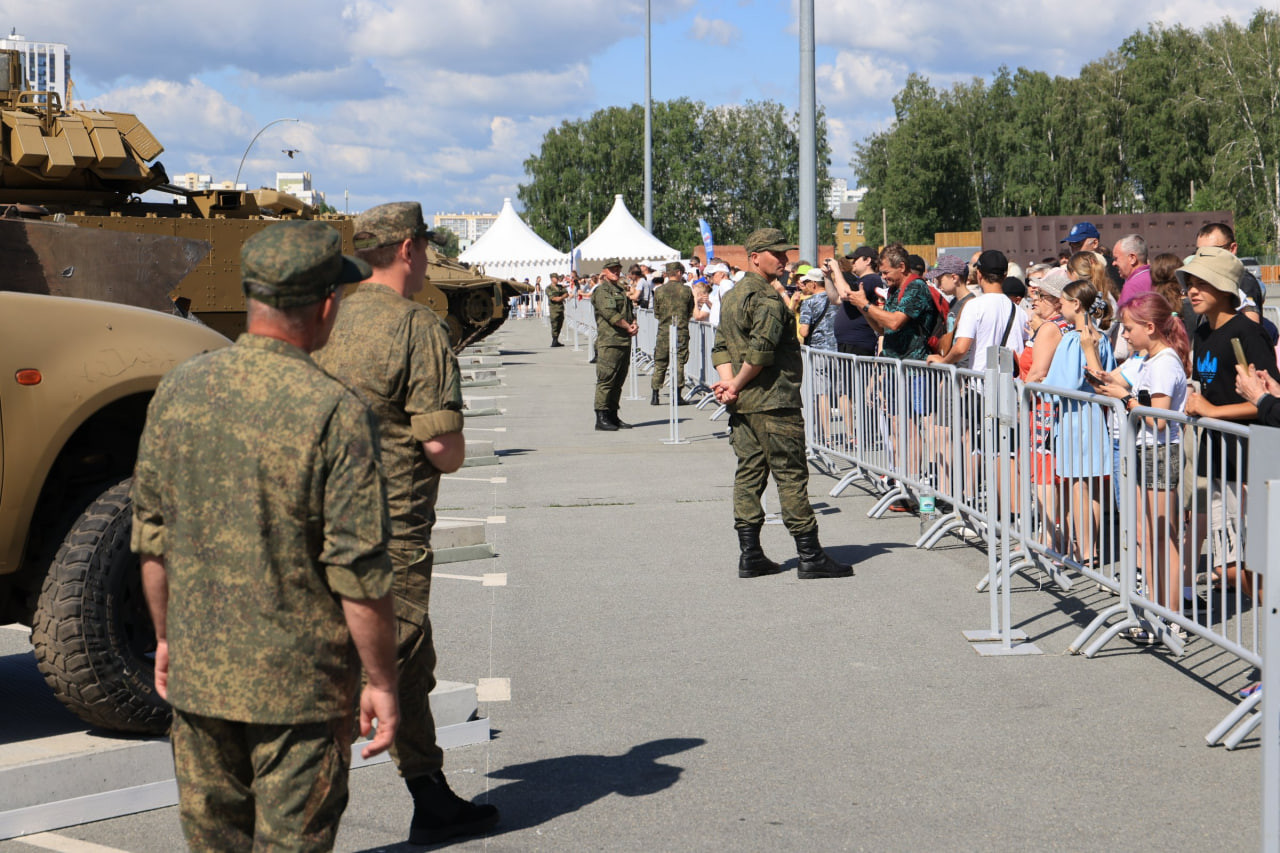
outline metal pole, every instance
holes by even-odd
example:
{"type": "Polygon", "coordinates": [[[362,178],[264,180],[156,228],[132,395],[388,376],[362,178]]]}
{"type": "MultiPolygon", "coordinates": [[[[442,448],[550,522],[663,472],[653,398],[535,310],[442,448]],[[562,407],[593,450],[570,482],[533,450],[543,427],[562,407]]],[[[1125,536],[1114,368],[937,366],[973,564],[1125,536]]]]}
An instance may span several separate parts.
{"type": "Polygon", "coordinates": [[[799,0],[800,63],[799,165],[799,257],[817,263],[817,178],[814,4],[813,0],[799,0]]]}
{"type": "Polygon", "coordinates": [[[275,124],[283,122],[299,122],[301,119],[293,118],[281,118],[272,121],[262,127],[255,135],[246,148],[239,165],[233,184],[238,186],[240,175],[246,158],[251,149],[263,132],[275,124]]]}
{"type": "Polygon", "coordinates": [[[688,444],[688,440],[681,440],[679,432],[679,414],[678,403],[683,382],[677,375],[683,372],[678,363],[678,332],[674,321],[669,327],[669,356],[668,363],[670,392],[669,407],[669,419],[670,425],[669,438],[662,443],[670,445],[688,444]]]}
{"type": "MultiPolygon", "coordinates": [[[[1280,481],[1274,480],[1262,484],[1266,494],[1267,524],[1267,558],[1259,564],[1265,566],[1265,574],[1274,578],[1265,584],[1263,594],[1265,605],[1263,609],[1262,662],[1262,681],[1271,683],[1271,690],[1276,690],[1280,680],[1280,603],[1280,549],[1276,543],[1276,531],[1280,531],[1280,481]]],[[[1269,705],[1264,702],[1262,706],[1262,849],[1268,853],[1280,852],[1280,711],[1274,702],[1269,705]]]]}
{"type": "Polygon", "coordinates": [[[644,228],[652,234],[653,224],[652,171],[652,84],[651,61],[652,57],[651,42],[651,0],[646,0],[646,39],[645,62],[645,102],[644,125],[645,142],[644,175],[644,228]]]}

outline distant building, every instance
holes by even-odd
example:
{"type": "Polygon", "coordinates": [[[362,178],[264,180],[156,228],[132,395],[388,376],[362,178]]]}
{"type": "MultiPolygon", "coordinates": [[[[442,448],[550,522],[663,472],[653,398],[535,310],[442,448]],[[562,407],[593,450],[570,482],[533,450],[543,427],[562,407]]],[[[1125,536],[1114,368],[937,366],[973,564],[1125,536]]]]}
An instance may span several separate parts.
{"type": "Polygon", "coordinates": [[[865,242],[865,223],[859,216],[860,201],[847,201],[839,204],[833,213],[835,236],[834,242],[836,254],[844,255],[852,251],[865,242]]]}
{"type": "Polygon", "coordinates": [[[70,57],[66,44],[58,43],[29,41],[14,28],[9,36],[0,40],[0,49],[19,51],[23,57],[23,66],[28,86],[31,90],[56,93],[64,106],[68,105],[70,73],[70,57]]]}
{"type": "Polygon", "coordinates": [[[326,203],[324,193],[314,189],[312,185],[312,175],[308,172],[276,172],[276,191],[291,194],[310,206],[317,207],[326,203]]]}
{"type": "Polygon", "coordinates": [[[433,229],[447,228],[458,236],[459,246],[460,251],[467,249],[483,235],[498,219],[498,214],[472,212],[474,213],[436,213],[433,217],[433,229]]]}
{"type": "Polygon", "coordinates": [[[247,190],[247,186],[244,182],[236,184],[232,181],[213,182],[211,175],[190,172],[171,177],[171,183],[184,189],[192,191],[198,191],[212,189],[227,190],[231,189],[243,191],[247,190]]]}
{"type": "Polygon", "coordinates": [[[834,215],[838,210],[839,205],[844,201],[844,197],[848,189],[847,184],[847,180],[842,178],[832,178],[825,199],[826,206],[834,215]]]}

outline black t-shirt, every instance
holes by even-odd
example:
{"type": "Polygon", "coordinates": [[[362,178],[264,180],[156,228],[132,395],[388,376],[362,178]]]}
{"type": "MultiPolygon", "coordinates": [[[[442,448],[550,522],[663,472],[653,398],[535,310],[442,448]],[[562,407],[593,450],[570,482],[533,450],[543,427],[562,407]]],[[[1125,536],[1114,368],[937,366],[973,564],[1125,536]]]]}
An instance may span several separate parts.
{"type": "MultiPolygon", "coordinates": [[[[1237,314],[1215,330],[1206,322],[1201,323],[1192,334],[1192,378],[1200,383],[1200,392],[1207,402],[1216,406],[1239,404],[1246,402],[1236,391],[1236,357],[1231,341],[1239,340],[1247,362],[1269,373],[1280,382],[1275,353],[1262,326],[1242,314],[1237,314]]],[[[1233,436],[1220,441],[1210,433],[1204,433],[1201,438],[1198,471],[1200,475],[1223,476],[1231,480],[1237,476],[1237,441],[1233,436]],[[1225,442],[1225,453],[1221,448],[1225,442]]]]}
{"type": "MultiPolygon", "coordinates": [[[[834,332],[837,344],[853,345],[874,352],[877,342],[877,336],[862,312],[847,302],[841,302],[834,321],[834,332]]],[[[851,274],[845,273],[845,279],[851,288],[860,287],[871,303],[876,304],[880,297],[875,293],[876,288],[884,286],[883,281],[879,275],[871,273],[854,280],[851,274]]]]}

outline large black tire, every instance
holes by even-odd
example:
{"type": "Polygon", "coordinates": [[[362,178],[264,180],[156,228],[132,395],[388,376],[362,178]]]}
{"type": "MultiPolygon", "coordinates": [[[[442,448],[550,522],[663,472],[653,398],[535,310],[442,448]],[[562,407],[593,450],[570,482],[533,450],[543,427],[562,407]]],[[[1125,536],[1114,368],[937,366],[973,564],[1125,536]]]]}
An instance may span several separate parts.
{"type": "Polygon", "coordinates": [[[59,549],[43,585],[31,634],[39,669],[59,700],[82,720],[91,725],[118,732],[162,734],[169,728],[170,707],[154,690],[154,661],[155,639],[142,588],[139,559],[130,552],[131,513],[128,478],[103,492],[77,519],[59,549]]]}

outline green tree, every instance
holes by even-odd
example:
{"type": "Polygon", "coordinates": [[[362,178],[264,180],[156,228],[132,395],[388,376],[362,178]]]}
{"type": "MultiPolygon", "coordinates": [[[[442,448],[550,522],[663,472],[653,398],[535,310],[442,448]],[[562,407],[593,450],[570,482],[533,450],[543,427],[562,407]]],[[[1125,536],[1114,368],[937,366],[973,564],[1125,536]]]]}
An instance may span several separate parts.
{"type": "MultiPolygon", "coordinates": [[[[674,248],[699,245],[698,218],[707,219],[718,243],[740,242],[752,230],[765,224],[780,226],[793,240],[799,235],[798,118],[773,101],[710,108],[700,102],[680,99],[653,103],[653,233],[674,248]]],[[[547,131],[539,151],[524,162],[527,180],[517,191],[530,226],[547,241],[567,251],[571,227],[578,242],[609,213],[616,193],[622,193],[631,213],[642,220],[643,188],[643,108],[636,105],[607,108],[547,131]]],[[[828,186],[830,151],[823,114],[817,119],[818,187],[828,186]]],[[[819,234],[831,232],[831,213],[819,210],[819,234]]]]}
{"type": "Polygon", "coordinates": [[[460,253],[459,242],[459,237],[453,230],[446,227],[442,227],[437,230],[437,240],[442,239],[444,244],[437,244],[439,252],[449,258],[457,258],[460,253]]]}

